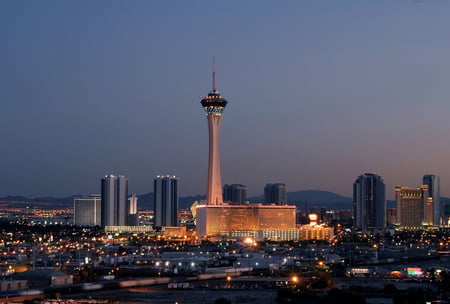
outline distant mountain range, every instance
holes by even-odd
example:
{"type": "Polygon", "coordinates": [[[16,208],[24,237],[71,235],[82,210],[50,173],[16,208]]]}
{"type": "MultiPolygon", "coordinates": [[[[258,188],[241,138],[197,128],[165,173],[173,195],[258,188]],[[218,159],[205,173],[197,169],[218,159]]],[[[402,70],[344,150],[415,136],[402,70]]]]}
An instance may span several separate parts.
{"type": "MultiPolygon", "coordinates": [[[[309,209],[313,207],[325,207],[334,210],[345,210],[352,209],[352,198],[342,196],[333,192],[316,190],[301,190],[303,191],[287,192],[288,205],[296,205],[299,210],[309,209]]],[[[52,208],[72,206],[74,198],[79,197],[86,197],[82,195],[75,195],[63,198],[47,197],[43,197],[30,199],[22,196],[9,196],[0,198],[0,204],[6,202],[14,205],[18,207],[33,206],[38,206],[44,208],[52,208]]],[[[153,210],[153,192],[138,195],[138,210],[153,210]]],[[[180,209],[184,209],[188,208],[196,201],[206,200],[206,195],[196,195],[196,196],[179,197],[179,205],[180,209]]],[[[263,202],[263,195],[248,197],[249,201],[253,203],[263,202]]],[[[387,204],[388,208],[394,208],[396,202],[388,199],[387,204]]],[[[450,198],[441,197],[442,202],[450,205],[450,198]]]]}
{"type": "Polygon", "coordinates": [[[22,196],[7,196],[0,199],[0,203],[9,203],[14,204],[14,206],[22,207],[33,206],[57,208],[60,207],[65,207],[73,205],[73,199],[76,197],[83,197],[83,195],[73,195],[73,196],[61,198],[49,197],[29,198],[22,196]]]}
{"type": "MultiPolygon", "coordinates": [[[[311,190],[301,190],[303,191],[287,192],[287,198],[288,204],[297,206],[297,209],[302,210],[308,209],[314,207],[325,207],[328,209],[352,209],[352,198],[345,197],[335,193],[327,191],[311,190]]],[[[261,195],[257,196],[248,198],[249,202],[263,202],[265,196],[261,195]]]]}

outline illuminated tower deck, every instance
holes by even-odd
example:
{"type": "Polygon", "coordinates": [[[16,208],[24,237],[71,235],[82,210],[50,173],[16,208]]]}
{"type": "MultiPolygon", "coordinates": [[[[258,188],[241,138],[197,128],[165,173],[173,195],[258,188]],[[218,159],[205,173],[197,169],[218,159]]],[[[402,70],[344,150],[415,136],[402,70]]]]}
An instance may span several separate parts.
{"type": "Polygon", "coordinates": [[[215,86],[215,63],[213,66],[213,85],[212,90],[205,98],[200,101],[206,113],[208,122],[209,138],[209,155],[208,170],[207,193],[206,201],[208,205],[220,205],[223,203],[221,174],[219,145],[220,139],[220,130],[222,114],[227,102],[219,93],[215,86]]]}

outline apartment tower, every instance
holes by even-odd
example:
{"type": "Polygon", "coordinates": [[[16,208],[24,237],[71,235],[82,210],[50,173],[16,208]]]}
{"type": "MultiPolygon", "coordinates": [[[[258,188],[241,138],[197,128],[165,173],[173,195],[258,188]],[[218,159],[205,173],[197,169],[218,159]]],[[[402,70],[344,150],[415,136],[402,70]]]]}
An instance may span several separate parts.
{"type": "Polygon", "coordinates": [[[353,185],[353,197],[354,219],[354,227],[362,229],[373,228],[382,228],[386,227],[386,208],[385,185],[381,176],[371,173],[366,173],[359,176],[355,181],[353,185]]]}
{"type": "Polygon", "coordinates": [[[178,206],[179,202],[178,195],[178,179],[174,176],[167,175],[165,176],[157,176],[154,180],[154,195],[155,227],[178,226],[178,206]]]}
{"type": "Polygon", "coordinates": [[[106,175],[101,182],[101,222],[102,226],[124,226],[128,225],[127,221],[129,212],[128,193],[128,179],[122,175],[106,175]]]}
{"type": "Polygon", "coordinates": [[[223,198],[224,202],[226,202],[232,204],[242,205],[246,203],[246,186],[241,184],[225,184],[223,188],[223,198]]]}
{"type": "Polygon", "coordinates": [[[286,185],[283,183],[276,183],[272,184],[268,183],[264,188],[264,203],[268,205],[287,205],[287,200],[286,185]]]}
{"type": "Polygon", "coordinates": [[[440,226],[442,222],[443,216],[443,207],[440,200],[440,180],[439,175],[429,174],[423,176],[423,184],[428,185],[428,197],[431,198],[433,207],[432,206],[433,212],[433,226],[440,226]]]}

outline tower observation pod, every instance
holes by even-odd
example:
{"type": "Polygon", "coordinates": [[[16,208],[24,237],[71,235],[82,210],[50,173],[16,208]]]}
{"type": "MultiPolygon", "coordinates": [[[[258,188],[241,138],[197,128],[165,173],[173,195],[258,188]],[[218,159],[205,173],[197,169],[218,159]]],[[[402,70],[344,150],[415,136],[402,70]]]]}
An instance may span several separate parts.
{"type": "Polygon", "coordinates": [[[219,205],[223,204],[221,175],[220,162],[220,153],[219,149],[221,121],[223,112],[227,102],[220,94],[215,85],[215,63],[213,63],[213,81],[212,91],[200,101],[206,113],[208,123],[209,137],[209,152],[208,171],[207,190],[206,199],[208,205],[219,205]]]}

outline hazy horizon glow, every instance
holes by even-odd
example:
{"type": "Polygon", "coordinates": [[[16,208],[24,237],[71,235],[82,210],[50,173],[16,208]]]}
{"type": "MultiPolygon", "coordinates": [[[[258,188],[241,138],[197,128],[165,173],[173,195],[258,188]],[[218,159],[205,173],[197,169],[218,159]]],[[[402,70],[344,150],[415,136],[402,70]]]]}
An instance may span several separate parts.
{"type": "Polygon", "coordinates": [[[229,102],[223,116],[221,131],[222,182],[246,184],[249,196],[261,194],[266,183],[284,182],[289,190],[328,190],[347,196],[352,196],[352,184],[358,176],[366,172],[378,173],[385,181],[387,198],[393,199],[395,184],[413,187],[420,185],[424,174],[439,174],[441,178],[441,196],[449,196],[447,184],[450,178],[448,117],[450,112],[450,42],[448,38],[450,1],[285,1],[281,4],[273,1],[101,1],[84,2],[50,1],[31,2],[6,0],[0,3],[0,101],[1,158],[0,195],[51,196],[99,193],[101,178],[106,174],[123,174],[129,179],[129,190],[139,194],[151,192],[155,175],[175,175],[180,178],[180,196],[204,194],[206,190],[208,143],[207,121],[199,100],[211,90],[211,62],[214,55],[217,63],[217,88],[229,102]]]}

